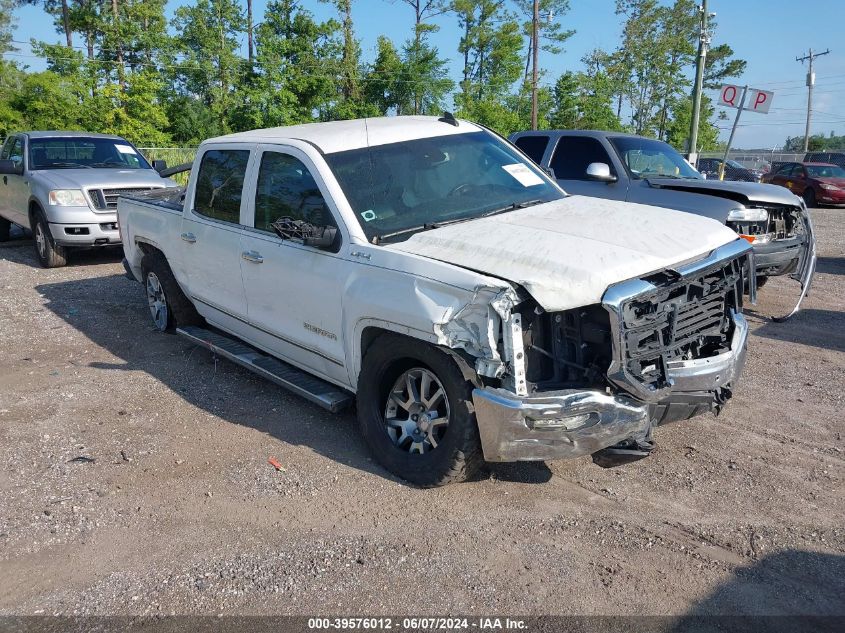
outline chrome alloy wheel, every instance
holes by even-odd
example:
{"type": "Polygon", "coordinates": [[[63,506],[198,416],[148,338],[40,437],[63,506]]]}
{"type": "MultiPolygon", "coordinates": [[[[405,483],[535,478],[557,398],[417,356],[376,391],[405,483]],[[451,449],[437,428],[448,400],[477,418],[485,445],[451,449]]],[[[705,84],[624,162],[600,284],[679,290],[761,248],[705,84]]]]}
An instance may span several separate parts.
{"type": "Polygon", "coordinates": [[[423,454],[435,450],[446,432],[450,421],[450,411],[448,399],[443,385],[430,370],[422,368],[413,368],[405,371],[397,379],[388,395],[384,415],[386,431],[397,448],[406,452],[423,454]]]}
{"type": "Polygon", "coordinates": [[[43,259],[47,259],[47,236],[45,235],[42,222],[38,221],[35,225],[34,235],[37,249],[39,254],[43,259]]]}
{"type": "Polygon", "coordinates": [[[146,280],[146,290],[149,307],[151,315],[156,326],[161,331],[166,331],[168,324],[168,309],[165,294],[163,288],[159,279],[154,272],[148,272],[146,280]]]}

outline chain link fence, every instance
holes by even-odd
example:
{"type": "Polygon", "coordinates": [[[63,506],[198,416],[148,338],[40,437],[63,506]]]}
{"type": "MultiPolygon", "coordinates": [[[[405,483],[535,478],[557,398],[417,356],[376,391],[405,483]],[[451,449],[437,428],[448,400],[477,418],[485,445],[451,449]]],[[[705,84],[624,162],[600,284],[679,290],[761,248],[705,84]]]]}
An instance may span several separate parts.
{"type": "MultiPolygon", "coordinates": [[[[763,172],[768,172],[772,165],[787,162],[803,162],[807,152],[784,152],[773,150],[732,150],[728,155],[728,160],[736,161],[746,168],[763,172]]],[[[716,158],[721,160],[724,156],[724,152],[701,152],[698,158],[716,158]]],[[[840,149],[826,149],[820,153],[840,153],[845,155],[845,148],[840,149]]],[[[819,162],[828,162],[827,158],[819,162]]]]}

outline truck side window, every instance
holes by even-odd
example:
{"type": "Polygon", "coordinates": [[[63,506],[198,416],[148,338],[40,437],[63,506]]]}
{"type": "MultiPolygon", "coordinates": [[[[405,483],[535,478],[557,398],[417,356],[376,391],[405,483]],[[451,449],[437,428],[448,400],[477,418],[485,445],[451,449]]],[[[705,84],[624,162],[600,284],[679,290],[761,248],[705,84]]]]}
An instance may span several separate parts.
{"type": "Polygon", "coordinates": [[[592,163],[604,163],[609,166],[612,175],[616,175],[614,167],[607,152],[599,141],[593,138],[576,136],[561,136],[549,165],[553,169],[556,179],[582,180],[588,180],[586,173],[587,167],[592,163]]]}
{"type": "Polygon", "coordinates": [[[4,160],[8,159],[10,149],[15,140],[15,137],[10,137],[5,140],[0,151],[0,160],[4,160]]]}
{"type": "Polygon", "coordinates": [[[515,145],[537,164],[541,164],[545,152],[549,142],[549,137],[545,135],[527,135],[519,137],[515,142],[515,145]]]}
{"type": "Polygon", "coordinates": [[[23,160],[23,147],[21,138],[17,137],[11,145],[8,151],[8,159],[12,161],[16,164],[20,164],[23,160]]]}
{"type": "Polygon", "coordinates": [[[264,152],[260,166],[256,193],[254,227],[261,230],[274,232],[272,223],[282,217],[289,217],[295,220],[302,220],[318,226],[336,226],[317,184],[307,167],[299,160],[293,156],[276,152],[264,152]]]}
{"type": "Polygon", "coordinates": [[[246,150],[209,150],[203,156],[197,179],[194,210],[201,215],[215,219],[237,224],[240,222],[240,210],[244,180],[250,152],[246,150]]]}

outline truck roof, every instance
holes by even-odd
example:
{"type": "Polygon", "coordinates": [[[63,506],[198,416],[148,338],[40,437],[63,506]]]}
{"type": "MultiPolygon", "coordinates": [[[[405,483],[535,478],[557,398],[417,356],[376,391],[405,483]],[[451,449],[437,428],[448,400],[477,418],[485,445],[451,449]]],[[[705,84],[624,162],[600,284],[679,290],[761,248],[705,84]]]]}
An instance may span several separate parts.
{"type": "Polygon", "coordinates": [[[118,139],[123,140],[122,137],[111,134],[107,134],[93,133],[81,131],[26,131],[28,132],[21,132],[31,138],[45,138],[68,137],[102,138],[105,139],[118,139]]]}
{"type": "Polygon", "coordinates": [[[532,130],[517,132],[511,136],[514,137],[533,135],[544,135],[548,136],[561,134],[565,134],[573,136],[596,137],[620,137],[643,138],[649,140],[655,140],[639,135],[625,132],[597,130],[580,130],[555,129],[551,130],[532,130]]]}
{"type": "Polygon", "coordinates": [[[305,141],[315,146],[323,153],[330,153],[411,140],[480,131],[482,128],[470,122],[458,120],[458,126],[437,117],[427,116],[393,116],[306,124],[246,131],[209,139],[203,142],[203,145],[210,143],[270,143],[291,140],[305,141]]]}

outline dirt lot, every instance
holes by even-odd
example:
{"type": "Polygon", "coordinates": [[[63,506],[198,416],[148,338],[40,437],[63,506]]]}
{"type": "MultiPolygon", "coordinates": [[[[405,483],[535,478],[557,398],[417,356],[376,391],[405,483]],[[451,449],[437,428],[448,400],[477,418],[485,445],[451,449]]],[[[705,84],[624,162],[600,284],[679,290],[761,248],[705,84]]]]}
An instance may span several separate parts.
{"type": "Polygon", "coordinates": [[[660,428],[657,454],[638,463],[605,471],[588,460],[499,466],[475,482],[432,490],[415,489],[388,475],[368,457],[351,414],[331,415],[176,337],[153,333],[140,285],[125,279],[117,253],[78,255],[67,269],[45,270],[37,266],[30,241],[22,238],[0,248],[0,614],[503,614],[845,614],[845,505],[843,501],[845,390],[845,210],[815,211],[820,250],[819,273],[804,310],[788,324],[774,323],[765,316],[786,307],[789,284],[769,284],[749,316],[753,329],[746,374],[725,414],[660,428]],[[282,473],[267,464],[270,455],[284,464],[282,473]]]}

